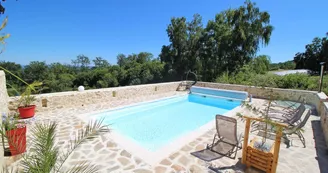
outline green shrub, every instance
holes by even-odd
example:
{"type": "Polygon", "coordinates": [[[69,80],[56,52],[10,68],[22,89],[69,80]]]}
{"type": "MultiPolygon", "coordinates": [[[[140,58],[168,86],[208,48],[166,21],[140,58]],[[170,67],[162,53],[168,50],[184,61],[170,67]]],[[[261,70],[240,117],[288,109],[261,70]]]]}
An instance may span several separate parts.
{"type": "MultiPolygon", "coordinates": [[[[232,74],[224,73],[216,78],[216,82],[221,83],[225,83],[236,84],[256,86],[263,87],[272,87],[276,88],[295,89],[307,90],[318,91],[319,85],[319,76],[312,76],[305,74],[292,74],[281,76],[269,73],[265,74],[258,74],[249,66],[245,66],[236,74],[232,74]]],[[[328,94],[328,75],[325,75],[323,81],[322,91],[328,94]]]]}

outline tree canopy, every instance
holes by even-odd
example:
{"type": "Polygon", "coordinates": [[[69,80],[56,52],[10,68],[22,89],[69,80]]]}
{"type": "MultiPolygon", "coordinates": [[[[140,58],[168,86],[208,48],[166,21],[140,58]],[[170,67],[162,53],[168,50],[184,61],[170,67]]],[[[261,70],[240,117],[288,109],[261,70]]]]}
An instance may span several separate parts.
{"type": "Polygon", "coordinates": [[[216,15],[214,20],[208,21],[206,27],[202,26],[202,17],[196,13],[191,21],[187,21],[185,17],[172,18],[168,26],[167,33],[171,44],[163,46],[160,56],[161,61],[165,63],[165,71],[174,75],[175,79],[182,79],[186,72],[190,70],[195,71],[200,75],[202,80],[207,81],[213,81],[219,75],[227,71],[233,73],[252,60],[258,51],[261,45],[266,45],[269,43],[271,34],[274,28],[270,24],[270,16],[268,12],[262,11],[253,2],[246,1],[244,5],[238,8],[225,10],[216,15]]]}
{"type": "Polygon", "coordinates": [[[312,41],[312,43],[306,45],[305,48],[305,52],[299,52],[295,55],[294,60],[297,69],[308,69],[313,71],[316,72],[320,71],[320,62],[324,62],[328,63],[328,33],[326,33],[326,36],[321,38],[317,37],[315,37],[312,41]]]}

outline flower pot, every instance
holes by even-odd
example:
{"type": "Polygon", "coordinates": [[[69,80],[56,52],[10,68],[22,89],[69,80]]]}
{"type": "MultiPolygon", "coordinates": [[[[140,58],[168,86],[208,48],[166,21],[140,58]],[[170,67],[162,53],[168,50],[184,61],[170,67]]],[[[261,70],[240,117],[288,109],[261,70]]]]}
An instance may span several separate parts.
{"type": "Polygon", "coordinates": [[[20,115],[20,116],[22,119],[29,118],[33,117],[35,114],[35,110],[36,106],[34,105],[29,105],[31,106],[24,107],[20,107],[18,108],[20,115]]]}
{"type": "Polygon", "coordinates": [[[23,153],[26,151],[26,126],[25,126],[21,128],[18,128],[6,131],[6,134],[8,138],[9,148],[10,151],[12,156],[15,155],[23,153]]]}
{"type": "Polygon", "coordinates": [[[248,166],[252,166],[257,168],[268,173],[272,172],[272,170],[274,159],[274,148],[272,143],[268,149],[267,147],[267,151],[260,149],[254,145],[258,139],[255,137],[247,147],[246,152],[246,165],[248,166]]]}

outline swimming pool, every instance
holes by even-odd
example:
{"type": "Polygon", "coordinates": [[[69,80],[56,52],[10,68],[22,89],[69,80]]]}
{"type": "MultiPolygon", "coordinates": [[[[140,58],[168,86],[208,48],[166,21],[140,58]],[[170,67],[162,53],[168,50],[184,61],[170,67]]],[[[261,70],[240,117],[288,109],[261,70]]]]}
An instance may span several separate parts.
{"type": "Polygon", "coordinates": [[[141,104],[111,111],[103,112],[96,115],[96,119],[104,119],[104,123],[109,125],[116,132],[133,142],[149,151],[154,152],[165,146],[165,145],[178,138],[185,135],[194,130],[214,120],[216,114],[224,114],[240,105],[242,101],[213,97],[190,94],[187,95],[141,104]]]}

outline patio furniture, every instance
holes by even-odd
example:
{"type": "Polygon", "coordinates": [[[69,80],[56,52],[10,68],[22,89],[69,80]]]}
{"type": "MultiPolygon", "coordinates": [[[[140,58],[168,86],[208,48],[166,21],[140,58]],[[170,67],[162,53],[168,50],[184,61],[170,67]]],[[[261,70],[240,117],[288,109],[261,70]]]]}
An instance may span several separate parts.
{"type": "Polygon", "coordinates": [[[212,144],[208,145],[207,145],[206,149],[199,151],[198,151],[191,153],[194,156],[202,160],[209,161],[215,160],[225,156],[234,159],[236,156],[238,148],[242,148],[239,146],[240,142],[241,134],[238,138],[237,135],[237,121],[235,118],[223,116],[224,115],[216,115],[216,129],[217,133],[214,136],[212,144]]]}
{"type": "Polygon", "coordinates": [[[309,111],[311,110],[307,109],[306,109],[304,104],[301,104],[296,111],[290,114],[270,114],[267,116],[271,119],[280,121],[284,123],[286,123],[290,125],[294,125],[295,123],[300,121],[302,116],[306,110],[309,111]]]}
{"type": "Polygon", "coordinates": [[[271,104],[271,108],[270,112],[278,112],[276,113],[283,112],[287,112],[292,113],[299,108],[301,104],[305,104],[305,100],[301,95],[296,102],[290,101],[283,101],[277,100],[272,102],[271,104]],[[287,105],[282,105],[278,103],[283,103],[287,105]],[[277,108],[279,109],[274,109],[277,108]]]}
{"type": "Polygon", "coordinates": [[[302,135],[301,130],[305,125],[309,118],[311,114],[311,113],[310,109],[308,112],[307,110],[304,118],[305,119],[301,119],[303,120],[298,124],[292,127],[290,127],[284,130],[283,132],[284,138],[288,144],[288,148],[290,145],[290,141],[287,136],[288,135],[296,134],[299,138],[303,144],[304,148],[306,147],[305,140],[304,136],[302,135]]]}
{"type": "MultiPolygon", "coordinates": [[[[283,130],[283,137],[288,148],[290,147],[291,143],[290,139],[288,137],[289,135],[296,134],[302,143],[305,149],[306,146],[305,141],[305,139],[301,131],[301,130],[305,125],[309,118],[311,114],[311,111],[308,109],[306,109],[302,115],[301,121],[297,124],[292,126],[289,126],[283,130]]],[[[276,130],[277,129],[273,126],[269,125],[267,129],[268,129],[269,133],[267,135],[268,138],[271,138],[275,135],[271,132],[275,132],[276,130]]],[[[258,134],[259,136],[263,136],[264,132],[263,133],[264,127],[263,129],[264,123],[261,123],[262,128],[259,128],[259,132],[258,134]]]]}
{"type": "MultiPolygon", "coordinates": [[[[289,126],[293,126],[300,122],[303,116],[304,117],[305,117],[306,113],[310,111],[310,109],[306,109],[304,104],[301,104],[297,110],[292,114],[269,114],[268,118],[274,121],[275,121],[288,124],[289,126]]],[[[258,131],[256,130],[261,130],[261,125],[260,127],[261,122],[257,122],[259,123],[254,123],[252,124],[252,128],[251,132],[258,131]]],[[[262,118],[264,118],[263,116],[262,118]]]]}

